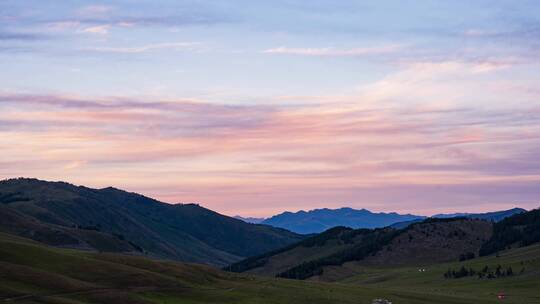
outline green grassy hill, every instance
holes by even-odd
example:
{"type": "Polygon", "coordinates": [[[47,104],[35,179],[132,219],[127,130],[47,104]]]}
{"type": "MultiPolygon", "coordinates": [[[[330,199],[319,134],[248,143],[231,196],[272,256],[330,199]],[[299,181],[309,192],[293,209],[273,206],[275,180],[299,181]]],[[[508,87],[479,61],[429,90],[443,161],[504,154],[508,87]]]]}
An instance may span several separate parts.
{"type": "Polygon", "coordinates": [[[53,245],[80,248],[87,248],[103,251],[143,253],[148,256],[217,265],[224,265],[248,257],[276,249],[301,240],[303,236],[285,230],[264,225],[249,224],[214,212],[194,204],[169,205],[138,194],[125,192],[114,188],[94,189],[58,182],[47,182],[34,179],[12,179],[0,181],[0,215],[7,217],[0,221],[0,231],[16,234],[53,245]]]}
{"type": "Polygon", "coordinates": [[[398,304],[430,304],[499,303],[494,294],[503,289],[510,295],[505,303],[540,303],[538,296],[540,248],[536,246],[524,248],[501,254],[500,258],[491,257],[478,259],[467,262],[476,265],[501,263],[519,266],[523,260],[526,269],[523,275],[490,281],[486,280],[465,279],[445,280],[442,275],[446,268],[457,264],[447,264],[430,267],[426,273],[417,273],[417,269],[403,268],[371,268],[341,283],[328,283],[257,277],[248,275],[223,272],[207,266],[166,261],[151,260],[146,258],[106,253],[95,253],[50,247],[27,239],[0,233],[0,302],[11,303],[52,303],[56,304],[109,303],[161,304],[190,303],[230,303],[293,304],[344,303],[369,304],[374,298],[386,298],[398,304]]]}
{"type": "MultiPolygon", "coordinates": [[[[377,267],[348,264],[344,266],[357,274],[339,281],[343,283],[356,284],[366,287],[372,287],[398,291],[407,290],[414,290],[427,295],[436,295],[454,297],[471,298],[470,302],[463,303],[477,303],[476,299],[493,298],[502,291],[507,297],[503,303],[540,303],[540,292],[538,288],[540,284],[540,244],[500,252],[500,254],[458,262],[426,265],[421,267],[377,267]],[[443,276],[449,269],[458,270],[462,267],[468,270],[472,269],[476,272],[480,271],[487,266],[492,272],[500,265],[504,269],[512,268],[514,275],[490,279],[485,278],[480,279],[477,275],[469,276],[457,279],[453,278],[448,279],[443,276]]],[[[325,269],[325,274],[329,277],[334,276],[333,269],[325,269]]]]}
{"type": "MultiPolygon", "coordinates": [[[[227,268],[232,271],[299,279],[305,279],[315,276],[320,276],[328,268],[338,268],[348,262],[359,262],[369,265],[421,265],[458,260],[462,255],[471,254],[477,257],[480,246],[489,239],[492,233],[492,223],[486,221],[461,218],[451,219],[430,219],[411,225],[404,229],[398,230],[390,228],[374,229],[359,229],[355,230],[343,227],[337,227],[284,248],[258,256],[252,257],[234,264],[227,268]]],[[[344,267],[341,278],[351,275],[344,267]]]]}

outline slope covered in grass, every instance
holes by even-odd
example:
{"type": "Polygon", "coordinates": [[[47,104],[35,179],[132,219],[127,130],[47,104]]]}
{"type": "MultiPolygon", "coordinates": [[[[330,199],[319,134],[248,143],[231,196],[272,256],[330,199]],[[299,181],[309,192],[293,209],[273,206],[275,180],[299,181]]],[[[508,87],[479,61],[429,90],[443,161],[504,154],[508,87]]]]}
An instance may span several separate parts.
{"type": "Polygon", "coordinates": [[[70,303],[74,304],[91,303],[113,304],[122,303],[146,304],[205,303],[317,304],[344,303],[369,304],[375,298],[385,298],[401,304],[424,304],[433,303],[450,304],[473,303],[498,303],[489,295],[480,297],[417,292],[413,290],[395,290],[390,288],[366,287],[355,284],[327,283],[258,277],[223,272],[207,266],[152,260],[142,257],[137,257],[114,254],[94,253],[48,247],[32,241],[0,233],[0,301],[8,303],[70,303]]]}
{"type": "Polygon", "coordinates": [[[233,271],[272,276],[300,279],[305,279],[315,276],[321,275],[328,266],[339,267],[345,263],[356,261],[373,265],[417,265],[458,260],[461,255],[470,253],[476,256],[481,246],[491,235],[492,223],[486,221],[460,218],[451,219],[429,219],[421,223],[417,223],[401,230],[389,228],[375,229],[353,229],[342,227],[336,227],[325,232],[279,250],[244,260],[236,263],[227,268],[233,271]]]}
{"type": "MultiPolygon", "coordinates": [[[[426,294],[452,297],[456,296],[473,299],[496,298],[496,294],[503,293],[507,296],[504,303],[540,303],[540,292],[538,288],[540,284],[540,244],[526,247],[504,251],[496,255],[489,256],[458,262],[434,264],[417,267],[378,267],[368,266],[356,263],[348,263],[340,268],[326,268],[323,277],[311,278],[315,280],[338,280],[343,283],[356,284],[365,287],[379,288],[396,291],[413,290],[426,294]],[[445,278],[444,274],[449,270],[457,270],[461,268],[478,272],[487,266],[493,273],[499,265],[504,269],[513,268],[513,275],[490,279],[480,278],[477,274],[457,279],[453,278],[445,278]],[[344,272],[343,268],[347,268],[348,276],[344,279],[340,279],[344,272]]],[[[464,303],[477,303],[473,301],[464,303]]]]}
{"type": "Polygon", "coordinates": [[[0,231],[17,234],[54,245],[64,245],[72,247],[87,247],[103,251],[139,251],[149,256],[218,265],[223,265],[247,257],[273,250],[301,240],[302,236],[285,230],[264,225],[251,224],[219,214],[195,204],[185,204],[171,205],[134,193],[127,192],[113,188],[95,189],[58,182],[49,182],[32,179],[13,179],[0,181],[0,214],[10,214],[11,220],[0,221],[0,231]],[[117,250],[107,250],[107,246],[100,246],[101,242],[91,242],[97,238],[104,238],[105,233],[111,241],[116,241],[117,250]],[[13,223],[17,223],[18,229],[13,229],[13,223]]]}

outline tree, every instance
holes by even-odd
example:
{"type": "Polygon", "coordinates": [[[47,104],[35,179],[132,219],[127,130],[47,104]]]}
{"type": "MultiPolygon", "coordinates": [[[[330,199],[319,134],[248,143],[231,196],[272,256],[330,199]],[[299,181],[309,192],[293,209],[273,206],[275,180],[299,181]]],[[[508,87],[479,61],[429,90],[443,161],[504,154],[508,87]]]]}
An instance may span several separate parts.
{"type": "Polygon", "coordinates": [[[512,276],[513,274],[513,270],[511,266],[507,268],[506,273],[508,276],[512,276]]]}
{"type": "Polygon", "coordinates": [[[496,277],[500,277],[502,273],[501,272],[501,267],[502,269],[501,265],[498,265],[496,269],[495,274],[496,277]]]}
{"type": "Polygon", "coordinates": [[[457,274],[457,278],[460,278],[465,277],[469,275],[469,272],[463,265],[457,274]]]}

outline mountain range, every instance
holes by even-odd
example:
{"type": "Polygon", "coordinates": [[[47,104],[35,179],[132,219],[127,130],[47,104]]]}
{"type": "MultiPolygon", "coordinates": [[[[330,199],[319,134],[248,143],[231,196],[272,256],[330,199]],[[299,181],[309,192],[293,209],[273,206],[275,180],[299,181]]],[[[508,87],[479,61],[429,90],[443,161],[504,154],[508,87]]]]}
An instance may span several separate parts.
{"type": "Polygon", "coordinates": [[[329,281],[342,280],[365,272],[366,268],[419,267],[441,263],[456,262],[496,253],[500,251],[527,246],[540,242],[540,208],[527,212],[515,214],[497,223],[481,219],[461,217],[449,218],[429,218],[417,223],[413,223],[402,229],[397,229],[390,227],[371,229],[353,229],[346,227],[335,227],[324,232],[310,237],[289,246],[235,263],[226,268],[233,271],[275,277],[329,281]]]}
{"type": "Polygon", "coordinates": [[[303,236],[286,230],[265,225],[249,224],[239,220],[219,214],[195,204],[167,204],[135,193],[131,193],[114,188],[94,189],[61,182],[52,182],[24,178],[0,181],[0,231],[26,237],[55,246],[110,252],[123,252],[154,257],[217,265],[223,265],[285,246],[301,240],[303,236]]]}
{"type": "Polygon", "coordinates": [[[476,219],[482,219],[497,222],[515,214],[523,213],[528,211],[522,208],[513,208],[506,210],[498,211],[482,213],[462,213],[442,214],[438,214],[431,216],[434,218],[449,218],[462,217],[476,219]]]}
{"type": "MultiPolygon", "coordinates": [[[[498,211],[482,213],[463,213],[441,214],[437,214],[432,216],[431,218],[456,218],[461,217],[465,218],[485,220],[494,222],[498,222],[508,217],[518,214],[527,212],[527,210],[520,208],[513,208],[506,210],[498,211]]],[[[421,222],[423,219],[415,219],[415,220],[400,222],[390,225],[391,227],[399,229],[404,228],[414,223],[421,222]]]]}
{"type": "Polygon", "coordinates": [[[352,228],[373,228],[384,227],[399,222],[426,218],[425,217],[408,214],[388,213],[374,213],[365,209],[358,210],[350,208],[330,209],[324,208],[307,211],[302,210],[294,213],[290,212],[285,212],[271,217],[260,222],[264,224],[282,228],[301,234],[306,234],[319,233],[336,226],[344,226],[352,228]]]}
{"type": "MultiPolygon", "coordinates": [[[[413,223],[424,220],[424,217],[409,214],[403,215],[395,213],[374,213],[364,209],[356,210],[349,208],[333,209],[318,209],[307,212],[301,211],[296,213],[286,212],[264,220],[259,224],[245,223],[259,219],[236,219],[219,214],[195,204],[168,204],[134,193],[124,191],[114,188],[94,189],[61,182],[52,182],[21,178],[0,181],[0,231],[25,237],[55,246],[109,252],[118,252],[222,266],[250,257],[273,251],[301,241],[308,234],[316,233],[337,226],[347,226],[353,228],[379,228],[391,225],[395,228],[403,228],[413,223]]],[[[523,210],[518,208],[505,211],[482,214],[468,214],[470,218],[488,219],[496,221],[523,210]]]]}
{"type": "MultiPolygon", "coordinates": [[[[389,226],[396,228],[403,228],[410,224],[422,221],[428,217],[419,215],[391,213],[377,213],[364,209],[354,209],[345,207],[337,209],[316,209],[308,211],[286,212],[267,218],[256,218],[236,216],[235,218],[242,220],[249,223],[260,223],[286,229],[301,234],[309,234],[322,232],[333,227],[342,226],[349,227],[354,229],[363,228],[379,228],[389,226]]],[[[436,218],[448,218],[463,217],[488,220],[493,221],[499,221],[514,214],[525,212],[525,209],[517,208],[513,209],[493,212],[481,213],[468,213],[438,214],[431,217],[436,218]]]]}
{"type": "Polygon", "coordinates": [[[245,222],[254,224],[258,224],[262,223],[265,219],[266,218],[247,217],[244,217],[237,215],[233,217],[236,219],[241,220],[245,222]]]}

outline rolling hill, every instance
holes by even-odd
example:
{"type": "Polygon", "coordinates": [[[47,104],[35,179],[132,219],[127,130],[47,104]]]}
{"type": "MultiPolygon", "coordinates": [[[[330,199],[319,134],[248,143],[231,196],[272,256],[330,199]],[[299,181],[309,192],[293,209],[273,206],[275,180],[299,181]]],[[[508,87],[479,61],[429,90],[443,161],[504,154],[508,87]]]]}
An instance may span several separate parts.
{"type": "MultiPolygon", "coordinates": [[[[540,243],[529,246],[502,251],[497,255],[493,255],[462,261],[426,265],[421,268],[408,266],[392,267],[387,266],[379,267],[350,265],[351,275],[346,278],[337,280],[341,284],[353,284],[366,288],[378,288],[397,291],[402,290],[412,290],[427,295],[439,295],[450,298],[455,296],[462,297],[461,303],[483,303],[482,299],[492,299],[496,303],[536,303],[540,303],[540,294],[537,289],[540,284],[540,243]],[[487,268],[491,272],[495,272],[499,266],[504,269],[513,269],[513,275],[503,275],[499,277],[487,278],[486,276],[479,278],[478,273],[487,268]],[[458,270],[460,269],[476,272],[476,274],[458,278],[446,278],[444,274],[449,270],[458,270]],[[502,301],[497,299],[498,294],[504,294],[506,298],[502,301]]],[[[324,270],[329,277],[338,275],[333,273],[333,269],[328,268],[324,270]]]]}
{"type": "Polygon", "coordinates": [[[496,223],[484,219],[466,218],[430,218],[418,223],[413,223],[402,229],[396,229],[391,227],[372,229],[353,229],[345,227],[336,227],[281,249],[241,261],[227,267],[231,271],[304,280],[341,281],[361,273],[364,269],[422,267],[438,264],[472,260],[478,257],[492,254],[505,250],[524,247],[540,242],[540,208],[527,212],[519,212],[496,223]]]}
{"type": "Polygon", "coordinates": [[[342,226],[348,227],[356,229],[361,228],[378,228],[388,226],[397,222],[400,222],[419,219],[423,219],[426,217],[407,214],[403,215],[395,213],[374,213],[364,209],[358,210],[350,208],[330,209],[325,208],[306,211],[299,211],[295,213],[289,212],[285,212],[274,216],[261,222],[265,224],[286,229],[298,233],[304,234],[319,233],[324,231],[333,227],[342,226]]]}
{"type": "Polygon", "coordinates": [[[494,228],[494,232],[490,240],[483,245],[480,251],[480,255],[488,255],[503,250],[515,247],[521,247],[540,242],[540,209],[536,209],[525,213],[521,213],[505,219],[495,224],[494,228]]]}
{"type": "MultiPolygon", "coordinates": [[[[305,279],[322,276],[327,267],[339,268],[346,263],[359,263],[363,265],[378,266],[384,265],[399,266],[412,266],[445,262],[457,260],[463,255],[472,254],[476,256],[483,243],[487,241],[492,235],[492,223],[487,221],[461,218],[453,219],[429,219],[400,230],[391,228],[365,229],[353,229],[342,227],[333,228],[321,234],[306,239],[296,244],[265,254],[247,259],[229,266],[230,270],[239,272],[299,279],[305,279]]],[[[345,272],[341,276],[346,277],[349,273],[345,272]]]]}
{"type": "Polygon", "coordinates": [[[286,230],[265,225],[254,225],[219,214],[194,204],[185,204],[171,205],[134,193],[126,192],[115,188],[93,189],[61,182],[49,182],[32,179],[12,179],[0,181],[0,231],[12,233],[57,246],[115,252],[128,252],[132,254],[143,254],[152,257],[164,258],[217,265],[224,265],[244,258],[273,250],[301,240],[302,236],[286,230]]]}
{"type": "Polygon", "coordinates": [[[0,302],[36,304],[112,304],[123,303],[146,304],[214,303],[307,304],[371,304],[375,298],[383,298],[399,304],[493,304],[498,303],[497,294],[503,289],[508,296],[504,303],[516,304],[521,303],[535,304],[540,303],[537,287],[540,282],[540,247],[535,245],[503,252],[498,257],[492,256],[461,262],[431,265],[425,273],[411,267],[363,268],[357,274],[337,283],[331,283],[270,278],[224,272],[208,266],[150,259],[143,257],[106,253],[99,253],[50,247],[37,242],[0,232],[0,302]],[[442,274],[449,268],[465,266],[479,269],[487,265],[494,267],[499,264],[516,269],[516,275],[490,280],[481,280],[473,278],[445,279],[442,274]]]}

